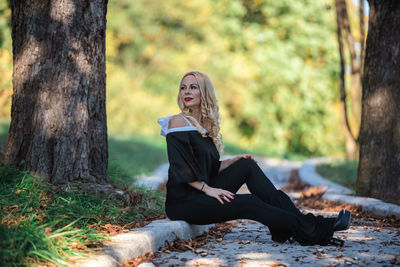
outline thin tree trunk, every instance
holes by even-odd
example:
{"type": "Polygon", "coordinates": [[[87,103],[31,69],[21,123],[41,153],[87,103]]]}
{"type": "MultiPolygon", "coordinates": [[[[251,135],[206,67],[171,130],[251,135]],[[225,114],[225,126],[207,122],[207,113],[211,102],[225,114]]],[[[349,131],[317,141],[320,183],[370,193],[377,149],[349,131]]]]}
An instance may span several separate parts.
{"type": "Polygon", "coordinates": [[[366,0],[360,0],[359,8],[359,12],[360,30],[360,45],[361,49],[360,54],[360,81],[362,84],[363,71],[364,67],[365,49],[365,24],[364,5],[364,1],[366,0]]]}
{"type": "Polygon", "coordinates": [[[400,95],[400,11],[400,2],[396,0],[369,0],[370,9],[363,82],[362,117],[360,136],[360,155],[357,184],[357,191],[362,195],[373,197],[400,204],[400,95]]]}
{"type": "Polygon", "coordinates": [[[356,53],[355,44],[351,30],[347,8],[346,0],[340,0],[341,4],[342,21],[344,30],[345,30],[346,34],[347,45],[350,53],[350,63],[351,67],[350,82],[350,93],[351,99],[352,104],[351,105],[357,127],[358,129],[360,124],[361,118],[361,100],[360,63],[357,59],[356,53]]]}
{"type": "Polygon", "coordinates": [[[80,1],[74,0],[34,0],[30,1],[11,1],[13,53],[13,85],[14,93],[12,99],[11,121],[6,159],[11,163],[40,174],[55,184],[64,184],[73,179],[88,179],[101,183],[108,181],[107,168],[108,155],[105,98],[105,39],[107,0],[80,1]]]}
{"type": "Polygon", "coordinates": [[[350,57],[351,61],[350,60],[352,72],[353,71],[357,71],[358,70],[358,66],[356,58],[355,45],[355,44],[351,31],[347,9],[347,7],[346,0],[338,0],[336,1],[337,5],[337,8],[339,12],[339,15],[341,19],[341,23],[346,34],[347,45],[350,53],[350,57]]]}
{"type": "Polygon", "coordinates": [[[340,0],[335,0],[336,13],[337,25],[337,34],[339,50],[340,60],[340,92],[342,108],[341,111],[341,122],[342,128],[344,132],[346,153],[348,160],[353,161],[357,158],[357,145],[355,141],[354,135],[352,133],[350,125],[348,119],[348,112],[346,102],[345,77],[345,62],[343,48],[343,42],[342,31],[341,27],[342,25],[340,13],[340,0]]]}

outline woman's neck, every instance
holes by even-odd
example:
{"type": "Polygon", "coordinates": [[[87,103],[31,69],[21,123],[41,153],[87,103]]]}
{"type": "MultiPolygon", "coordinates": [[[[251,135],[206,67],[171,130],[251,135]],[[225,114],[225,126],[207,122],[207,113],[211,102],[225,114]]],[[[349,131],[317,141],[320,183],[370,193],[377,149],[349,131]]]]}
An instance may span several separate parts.
{"type": "Polygon", "coordinates": [[[201,126],[201,115],[200,108],[191,108],[191,114],[197,121],[201,126]]]}

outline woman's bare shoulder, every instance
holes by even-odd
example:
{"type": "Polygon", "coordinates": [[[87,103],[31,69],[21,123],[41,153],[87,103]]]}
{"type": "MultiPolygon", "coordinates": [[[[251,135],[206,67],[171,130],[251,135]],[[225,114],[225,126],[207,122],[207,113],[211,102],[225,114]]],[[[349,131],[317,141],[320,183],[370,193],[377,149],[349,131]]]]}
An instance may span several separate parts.
{"type": "Polygon", "coordinates": [[[188,126],[188,124],[180,115],[176,114],[177,115],[173,115],[170,120],[169,123],[168,129],[180,127],[188,126]]]}

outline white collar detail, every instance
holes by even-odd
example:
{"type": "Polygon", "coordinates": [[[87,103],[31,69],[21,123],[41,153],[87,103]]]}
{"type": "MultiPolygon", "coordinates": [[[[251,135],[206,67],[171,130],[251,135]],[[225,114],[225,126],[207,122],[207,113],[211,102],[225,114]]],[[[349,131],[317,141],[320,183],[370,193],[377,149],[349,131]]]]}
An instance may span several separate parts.
{"type": "MultiPolygon", "coordinates": [[[[172,132],[187,131],[197,130],[198,129],[194,126],[189,125],[187,126],[177,127],[168,129],[169,122],[172,117],[176,115],[169,115],[171,116],[163,117],[159,118],[157,121],[161,126],[161,130],[160,134],[165,137],[168,133],[172,132]]],[[[207,132],[207,131],[204,127],[202,131],[207,132]]]]}

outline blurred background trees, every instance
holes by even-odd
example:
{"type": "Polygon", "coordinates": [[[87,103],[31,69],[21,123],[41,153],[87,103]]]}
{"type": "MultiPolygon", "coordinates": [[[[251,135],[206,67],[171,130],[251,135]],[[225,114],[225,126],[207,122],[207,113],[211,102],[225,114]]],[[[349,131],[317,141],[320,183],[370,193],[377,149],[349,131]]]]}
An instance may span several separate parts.
{"type": "MultiPolygon", "coordinates": [[[[234,0],[170,1],[151,0],[145,1],[122,0],[108,2],[106,45],[107,67],[107,113],[109,134],[116,136],[136,134],[156,137],[160,130],[156,119],[179,111],[175,101],[181,76],[192,68],[207,72],[215,84],[222,117],[222,135],[225,143],[234,143],[247,149],[286,157],[291,155],[314,156],[324,155],[345,156],[345,144],[341,126],[341,110],[339,86],[340,63],[337,43],[335,6],[333,0],[311,1],[234,0]]],[[[0,99],[6,99],[0,107],[0,116],[9,118],[11,81],[11,41],[9,4],[3,0],[0,4],[0,54],[1,60],[0,99]]],[[[348,0],[350,24],[357,11],[357,3],[348,0]]]]}
{"type": "Polygon", "coordinates": [[[0,4],[0,118],[10,117],[11,109],[12,82],[12,64],[11,41],[11,10],[8,1],[2,1],[0,4]]]}

